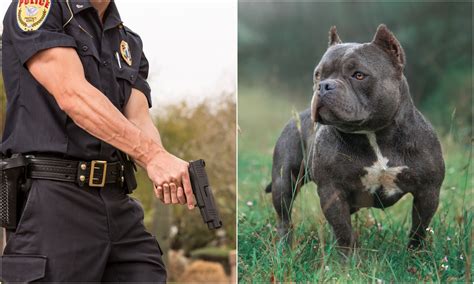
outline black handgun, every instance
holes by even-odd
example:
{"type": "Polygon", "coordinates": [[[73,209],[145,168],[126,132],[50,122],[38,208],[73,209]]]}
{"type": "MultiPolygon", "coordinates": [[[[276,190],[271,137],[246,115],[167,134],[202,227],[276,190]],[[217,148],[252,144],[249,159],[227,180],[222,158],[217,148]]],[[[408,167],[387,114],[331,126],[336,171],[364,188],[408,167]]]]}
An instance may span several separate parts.
{"type": "Polygon", "coordinates": [[[203,220],[207,224],[209,229],[217,229],[222,227],[222,222],[219,215],[208,179],[207,174],[205,170],[205,161],[201,159],[199,160],[189,162],[189,174],[193,192],[203,220]]]}

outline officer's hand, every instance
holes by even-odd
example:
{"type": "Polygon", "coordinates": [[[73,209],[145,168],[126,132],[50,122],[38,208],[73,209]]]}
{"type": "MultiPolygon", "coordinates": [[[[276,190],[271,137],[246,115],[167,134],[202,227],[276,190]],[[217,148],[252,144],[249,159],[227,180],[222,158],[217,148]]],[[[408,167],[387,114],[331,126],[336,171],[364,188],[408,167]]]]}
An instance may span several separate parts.
{"type": "Polygon", "coordinates": [[[165,151],[162,151],[150,160],[146,168],[149,177],[154,185],[156,197],[166,204],[187,204],[189,209],[193,209],[195,205],[195,200],[189,177],[188,166],[189,163],[180,159],[173,155],[165,151]]]}

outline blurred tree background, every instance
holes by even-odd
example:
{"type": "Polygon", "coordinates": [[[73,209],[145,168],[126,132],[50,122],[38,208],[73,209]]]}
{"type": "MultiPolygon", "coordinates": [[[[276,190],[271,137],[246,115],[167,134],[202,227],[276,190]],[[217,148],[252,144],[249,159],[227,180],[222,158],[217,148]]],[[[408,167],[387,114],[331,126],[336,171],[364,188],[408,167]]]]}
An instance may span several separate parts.
{"type": "Polygon", "coordinates": [[[379,23],[385,23],[394,33],[404,47],[407,59],[405,74],[409,82],[414,102],[440,131],[447,132],[452,127],[458,127],[459,133],[465,137],[470,137],[471,130],[469,126],[472,120],[471,104],[472,86],[471,54],[472,26],[472,1],[460,2],[390,1],[370,2],[344,1],[340,2],[282,1],[240,1],[239,9],[239,97],[245,90],[256,87],[270,90],[271,94],[277,96],[291,96],[293,100],[309,102],[312,95],[312,71],[327,48],[329,26],[336,25],[342,41],[349,42],[370,42],[379,23]],[[455,118],[451,124],[453,109],[455,118]]]}

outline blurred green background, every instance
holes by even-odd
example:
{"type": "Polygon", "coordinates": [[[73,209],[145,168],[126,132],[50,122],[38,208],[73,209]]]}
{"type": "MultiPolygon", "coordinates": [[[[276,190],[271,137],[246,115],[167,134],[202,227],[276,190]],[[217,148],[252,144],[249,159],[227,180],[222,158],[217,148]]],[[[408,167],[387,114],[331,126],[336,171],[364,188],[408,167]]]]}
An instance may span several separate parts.
{"type": "Polygon", "coordinates": [[[239,126],[238,151],[238,198],[239,280],[243,282],[254,281],[355,281],[361,282],[398,281],[404,282],[423,281],[469,281],[472,274],[472,225],[474,205],[472,167],[472,2],[382,1],[359,2],[354,1],[317,2],[305,1],[239,1],[239,65],[238,122],[239,126]],[[405,51],[407,60],[405,72],[415,104],[434,125],[442,143],[447,175],[441,190],[441,204],[432,223],[433,233],[429,238],[430,248],[416,254],[409,254],[405,248],[408,241],[408,230],[411,223],[411,196],[407,196],[387,210],[365,209],[353,216],[354,229],[359,236],[360,248],[346,264],[341,263],[333,249],[334,239],[321,211],[314,184],[304,186],[293,207],[295,239],[291,253],[280,250],[276,233],[276,217],[269,194],[262,192],[271,179],[271,164],[274,145],[283,127],[296,113],[309,107],[312,94],[312,72],[327,48],[329,28],[335,24],[343,42],[371,42],[377,26],[382,23],[386,24],[400,41],[405,51]]]}

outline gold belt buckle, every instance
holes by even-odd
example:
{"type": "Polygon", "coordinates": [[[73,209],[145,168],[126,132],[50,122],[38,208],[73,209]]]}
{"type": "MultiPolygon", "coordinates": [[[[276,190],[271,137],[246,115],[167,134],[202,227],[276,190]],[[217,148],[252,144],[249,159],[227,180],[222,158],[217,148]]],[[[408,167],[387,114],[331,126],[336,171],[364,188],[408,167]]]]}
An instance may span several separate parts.
{"type": "Polygon", "coordinates": [[[106,177],[107,161],[96,160],[92,160],[91,163],[90,173],[89,180],[89,186],[92,187],[104,187],[106,179],[106,177]],[[102,167],[102,178],[100,181],[99,178],[95,177],[96,170],[100,170],[102,167]]]}

